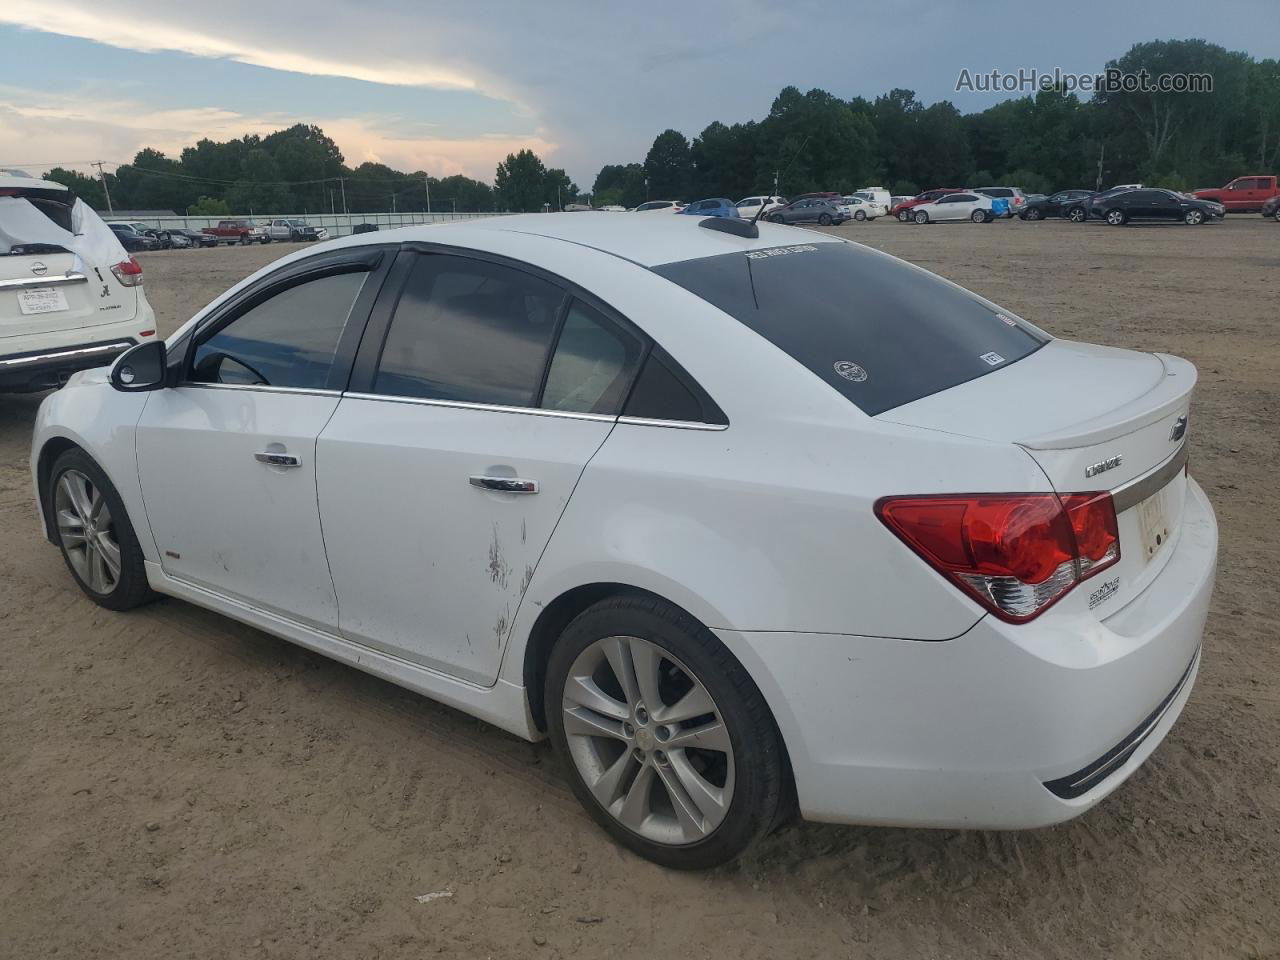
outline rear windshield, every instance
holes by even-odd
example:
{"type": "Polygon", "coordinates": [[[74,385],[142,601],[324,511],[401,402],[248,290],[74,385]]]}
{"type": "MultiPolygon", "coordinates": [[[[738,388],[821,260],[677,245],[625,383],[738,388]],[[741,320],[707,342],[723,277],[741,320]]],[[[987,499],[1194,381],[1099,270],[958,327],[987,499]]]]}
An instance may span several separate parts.
{"type": "Polygon", "coordinates": [[[1048,341],[1047,337],[1009,312],[938,277],[855,244],[825,242],[754,250],[654,266],[655,272],[699,296],[754,330],[820,377],[867,414],[874,415],[974,379],[1024,358],[1048,341]]]}

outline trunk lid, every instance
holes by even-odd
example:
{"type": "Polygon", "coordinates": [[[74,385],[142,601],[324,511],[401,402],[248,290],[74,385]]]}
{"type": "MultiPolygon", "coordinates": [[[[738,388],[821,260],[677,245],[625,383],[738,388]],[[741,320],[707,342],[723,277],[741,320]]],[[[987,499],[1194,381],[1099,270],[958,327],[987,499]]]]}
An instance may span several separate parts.
{"type": "Polygon", "coordinates": [[[990,375],[885,412],[876,419],[1019,446],[1033,458],[1058,493],[1109,491],[1115,500],[1120,538],[1121,560],[1076,591],[1100,612],[1109,614],[1140,593],[1165,565],[1180,527],[1185,491],[1185,455],[1189,402],[1197,377],[1194,365],[1177,357],[1055,340],[1023,359],[990,375]]]}

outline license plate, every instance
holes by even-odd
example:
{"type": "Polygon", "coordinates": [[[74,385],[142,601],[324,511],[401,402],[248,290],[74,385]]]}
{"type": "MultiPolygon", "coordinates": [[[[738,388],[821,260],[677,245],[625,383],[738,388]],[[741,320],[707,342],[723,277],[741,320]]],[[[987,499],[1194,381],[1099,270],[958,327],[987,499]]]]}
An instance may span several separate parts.
{"type": "Polygon", "coordinates": [[[1162,489],[1138,504],[1138,520],[1142,539],[1144,562],[1150,561],[1168,541],[1170,533],[1168,526],[1165,499],[1165,491],[1162,489]]]}
{"type": "Polygon", "coordinates": [[[67,311],[69,307],[65,292],[58,288],[49,287],[26,290],[19,292],[19,310],[24,315],[33,315],[67,311]]]}

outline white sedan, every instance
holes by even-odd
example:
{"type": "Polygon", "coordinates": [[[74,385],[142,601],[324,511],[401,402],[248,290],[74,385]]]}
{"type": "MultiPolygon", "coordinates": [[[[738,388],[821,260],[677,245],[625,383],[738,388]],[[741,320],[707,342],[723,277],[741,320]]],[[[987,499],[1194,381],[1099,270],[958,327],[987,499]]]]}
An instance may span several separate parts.
{"type": "Polygon", "coordinates": [[[685,204],[678,201],[666,200],[659,200],[655,201],[647,201],[633,208],[631,212],[650,213],[679,213],[684,209],[685,204]]]}
{"type": "MultiPolygon", "coordinates": [[[[529,740],[549,736],[585,809],[624,846],[660,863],[689,869],[726,862],[767,831],[793,806],[813,821],[1019,829],[1056,823],[1086,811],[1131,775],[1167,734],[1192,691],[1216,563],[1216,524],[1209,501],[1186,471],[1187,419],[1196,370],[1180,358],[1065,341],[927,271],[832,235],[718,217],[593,218],[553,213],[355,235],[286,256],[231,288],[166,340],[143,344],[43,399],[30,457],[44,531],[89,599],[121,611],[163,594],[201,605],[422,693],[529,740]]],[[[1128,802],[1159,805],[1159,791],[1143,791],[1128,802]]]]}
{"type": "Polygon", "coordinates": [[[841,198],[841,202],[848,210],[851,219],[859,222],[873,220],[887,212],[883,205],[859,196],[854,195],[841,198]]]}
{"type": "Polygon", "coordinates": [[[922,224],[933,222],[966,221],[977,223],[991,222],[994,217],[992,199],[981,194],[964,192],[946,194],[931,202],[918,205],[910,211],[915,223],[922,224]]]}
{"type": "Polygon", "coordinates": [[[740,218],[751,219],[760,214],[763,206],[763,214],[766,214],[772,210],[786,205],[788,200],[779,196],[754,196],[741,199],[735,204],[740,218]]]}

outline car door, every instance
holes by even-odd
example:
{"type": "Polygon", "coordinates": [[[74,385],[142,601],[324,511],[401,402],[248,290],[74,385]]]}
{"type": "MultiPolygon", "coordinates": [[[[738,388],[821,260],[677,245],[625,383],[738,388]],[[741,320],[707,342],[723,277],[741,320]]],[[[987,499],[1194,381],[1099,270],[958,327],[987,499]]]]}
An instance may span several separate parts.
{"type": "Polygon", "coordinates": [[[588,461],[608,437],[642,355],[643,339],[602,308],[553,279],[511,261],[427,248],[402,253],[362,344],[350,388],[318,439],[319,503],[339,609],[339,627],[346,638],[456,677],[488,685],[495,681],[507,635],[538,562],[588,461]]]}
{"type": "Polygon", "coordinates": [[[376,248],[354,248],[298,261],[252,285],[172,348],[171,386],[150,394],[136,429],[137,461],[146,514],[164,572],[172,577],[322,629],[337,630],[337,604],[325,552],[316,500],[316,437],[335,410],[382,271],[376,248]]]}
{"type": "Polygon", "coordinates": [[[1151,215],[1153,219],[1168,221],[1181,220],[1184,213],[1181,202],[1178,197],[1168,191],[1160,190],[1149,191],[1153,195],[1150,203],[1151,215]]]}
{"type": "Polygon", "coordinates": [[[957,218],[957,210],[959,195],[951,194],[939,197],[935,202],[933,207],[929,212],[930,219],[942,222],[953,220],[957,218]]]}

